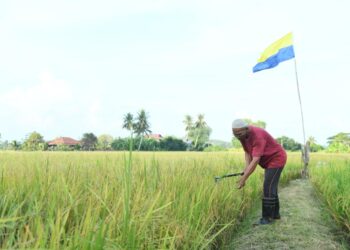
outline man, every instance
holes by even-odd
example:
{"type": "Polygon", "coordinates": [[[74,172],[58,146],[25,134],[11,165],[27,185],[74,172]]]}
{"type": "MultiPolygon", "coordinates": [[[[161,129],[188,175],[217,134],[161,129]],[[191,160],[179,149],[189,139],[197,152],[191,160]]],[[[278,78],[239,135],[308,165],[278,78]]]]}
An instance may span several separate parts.
{"type": "Polygon", "coordinates": [[[246,181],[256,168],[258,164],[265,169],[265,174],[263,190],[262,209],[262,217],[260,220],[260,224],[270,224],[275,219],[280,219],[279,208],[279,200],[277,191],[279,179],[282,171],[286,163],[287,157],[286,153],[282,146],[275,141],[271,135],[261,128],[249,125],[244,120],[238,119],[233,121],[232,126],[232,131],[234,135],[241,143],[245,152],[246,166],[244,170],[244,174],[238,182],[238,189],[242,188],[245,184],[246,181]]]}

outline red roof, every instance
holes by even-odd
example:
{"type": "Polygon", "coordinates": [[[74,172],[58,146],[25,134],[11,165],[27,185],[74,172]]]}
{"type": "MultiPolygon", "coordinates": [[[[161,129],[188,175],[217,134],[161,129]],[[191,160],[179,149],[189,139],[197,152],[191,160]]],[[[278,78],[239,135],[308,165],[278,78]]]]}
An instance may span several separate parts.
{"type": "Polygon", "coordinates": [[[80,144],[80,142],[74,139],[67,137],[59,137],[52,141],[48,142],[48,145],[76,145],[80,144]]]}
{"type": "Polygon", "coordinates": [[[145,137],[147,138],[159,140],[163,137],[162,136],[161,134],[150,134],[145,137]]]}

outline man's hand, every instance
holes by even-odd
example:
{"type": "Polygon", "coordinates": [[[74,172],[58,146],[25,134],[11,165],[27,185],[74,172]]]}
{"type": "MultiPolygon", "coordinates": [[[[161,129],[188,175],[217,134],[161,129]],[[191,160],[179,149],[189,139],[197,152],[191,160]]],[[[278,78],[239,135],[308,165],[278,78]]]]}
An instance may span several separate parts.
{"type": "Polygon", "coordinates": [[[245,186],[245,180],[246,179],[242,178],[237,182],[237,185],[238,183],[237,188],[240,189],[245,186]]]}
{"type": "Polygon", "coordinates": [[[248,166],[247,165],[244,171],[244,174],[240,180],[239,180],[237,184],[238,184],[237,188],[240,189],[243,187],[244,187],[246,181],[249,177],[254,171],[255,170],[257,165],[260,160],[260,157],[253,157],[251,161],[248,166]]]}

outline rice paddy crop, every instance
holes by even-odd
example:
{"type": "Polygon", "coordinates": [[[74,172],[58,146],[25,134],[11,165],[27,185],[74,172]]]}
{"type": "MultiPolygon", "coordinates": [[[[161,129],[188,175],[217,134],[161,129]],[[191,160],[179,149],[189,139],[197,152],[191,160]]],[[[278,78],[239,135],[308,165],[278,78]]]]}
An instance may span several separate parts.
{"type": "Polygon", "coordinates": [[[319,154],[311,167],[311,179],[319,194],[323,197],[332,216],[338,224],[342,226],[350,234],[350,154],[339,154],[334,157],[334,155],[323,155],[319,154]]]}
{"type": "MultiPolygon", "coordinates": [[[[159,152],[155,153],[105,152],[1,152],[0,170],[1,174],[0,192],[0,248],[98,249],[205,249],[218,248],[224,242],[230,241],[232,231],[242,219],[254,202],[260,201],[263,171],[259,169],[249,179],[243,191],[235,189],[237,178],[228,178],[216,184],[213,176],[241,171],[243,167],[243,153],[222,152],[214,153],[177,153],[159,152]]],[[[283,172],[281,183],[300,176],[300,155],[290,155],[287,166],[283,172]]]]}

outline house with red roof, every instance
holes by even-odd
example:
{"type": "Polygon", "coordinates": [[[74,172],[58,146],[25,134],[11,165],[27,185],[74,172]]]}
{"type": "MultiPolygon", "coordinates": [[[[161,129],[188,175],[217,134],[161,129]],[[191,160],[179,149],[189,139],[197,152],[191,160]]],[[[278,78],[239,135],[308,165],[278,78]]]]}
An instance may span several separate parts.
{"type": "Polygon", "coordinates": [[[75,146],[80,144],[80,141],[78,141],[72,138],[68,137],[59,137],[53,140],[48,142],[48,146],[52,148],[59,146],[66,146],[74,148],[75,146]]]}
{"type": "Polygon", "coordinates": [[[149,139],[153,139],[159,141],[163,138],[161,134],[148,134],[150,135],[146,135],[145,138],[149,139]]]}

